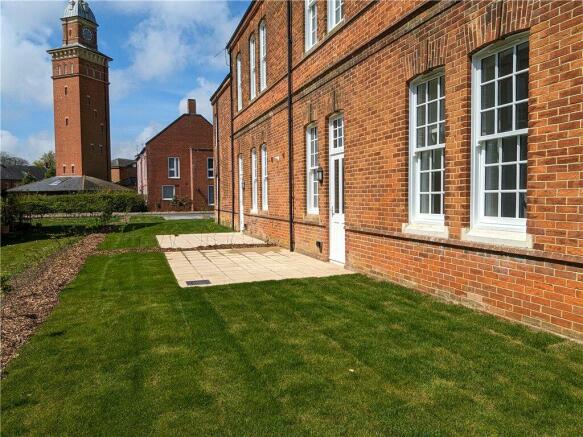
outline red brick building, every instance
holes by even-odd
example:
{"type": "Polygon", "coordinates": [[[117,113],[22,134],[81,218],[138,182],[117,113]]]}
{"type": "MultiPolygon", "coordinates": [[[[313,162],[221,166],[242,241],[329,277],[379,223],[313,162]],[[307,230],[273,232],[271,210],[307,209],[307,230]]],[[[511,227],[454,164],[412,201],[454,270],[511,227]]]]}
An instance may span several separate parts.
{"type": "Polygon", "coordinates": [[[181,210],[204,211],[213,209],[215,195],[214,188],[214,167],[212,141],[212,125],[201,115],[196,113],[196,102],[192,99],[188,99],[188,113],[182,115],[147,142],[144,148],[138,156],[137,164],[138,192],[145,195],[149,210],[154,211],[177,211],[181,210]]]}
{"type": "Polygon", "coordinates": [[[109,87],[108,64],[112,59],[98,51],[97,38],[97,21],[86,0],[69,1],[61,18],[63,35],[62,46],[48,51],[52,57],[56,168],[57,176],[86,175],[110,181],[110,172],[109,87]]]}
{"type": "Polygon", "coordinates": [[[136,160],[133,160],[121,158],[117,158],[111,161],[111,181],[120,185],[130,188],[136,189],[137,185],[137,169],[136,160]]]}
{"type": "Polygon", "coordinates": [[[215,213],[219,222],[321,259],[345,263],[348,268],[379,277],[541,329],[583,340],[583,5],[569,1],[466,1],[462,2],[309,0],[290,2],[253,1],[228,44],[231,73],[211,98],[214,107],[218,194],[215,213]]]}

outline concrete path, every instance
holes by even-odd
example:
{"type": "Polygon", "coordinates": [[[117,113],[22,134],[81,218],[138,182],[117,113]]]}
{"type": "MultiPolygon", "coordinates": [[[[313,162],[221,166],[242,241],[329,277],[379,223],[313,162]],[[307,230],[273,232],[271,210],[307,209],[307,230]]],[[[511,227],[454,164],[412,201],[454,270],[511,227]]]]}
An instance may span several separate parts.
{"type": "Polygon", "coordinates": [[[195,250],[175,252],[165,252],[166,257],[179,285],[183,287],[220,285],[225,284],[296,278],[317,277],[323,277],[348,274],[352,274],[342,266],[317,260],[313,258],[277,247],[258,247],[254,248],[195,250]]]}
{"type": "Polygon", "coordinates": [[[258,239],[238,232],[231,232],[227,233],[186,234],[176,235],[156,235],[159,246],[164,249],[187,249],[208,248],[212,246],[241,246],[245,245],[250,246],[268,245],[263,241],[258,239]]]}

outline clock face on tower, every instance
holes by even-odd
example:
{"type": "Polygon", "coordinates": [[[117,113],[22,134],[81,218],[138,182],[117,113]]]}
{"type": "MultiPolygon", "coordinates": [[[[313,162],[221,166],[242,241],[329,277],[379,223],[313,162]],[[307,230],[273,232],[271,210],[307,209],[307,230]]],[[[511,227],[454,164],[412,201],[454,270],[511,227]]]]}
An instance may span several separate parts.
{"type": "Polygon", "coordinates": [[[88,41],[92,41],[94,36],[93,31],[90,29],[86,27],[85,26],[82,30],[82,35],[84,40],[88,41]]]}

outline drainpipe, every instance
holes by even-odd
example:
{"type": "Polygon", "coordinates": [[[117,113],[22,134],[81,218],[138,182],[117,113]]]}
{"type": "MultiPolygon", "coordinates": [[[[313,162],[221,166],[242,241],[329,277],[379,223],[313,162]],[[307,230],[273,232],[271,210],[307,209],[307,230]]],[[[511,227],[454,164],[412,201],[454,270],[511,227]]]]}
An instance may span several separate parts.
{"type": "Polygon", "coordinates": [[[214,132],[216,136],[216,148],[217,152],[216,159],[216,163],[215,170],[216,168],[215,181],[215,202],[217,209],[217,216],[218,224],[221,224],[220,217],[220,158],[219,135],[219,115],[218,117],[220,97],[216,100],[217,110],[215,117],[215,121],[216,125],[214,132]]]}
{"type": "Polygon", "coordinates": [[[288,171],[289,181],[288,179],[289,196],[288,200],[289,204],[289,228],[290,232],[289,239],[289,243],[290,251],[294,251],[295,246],[294,235],[294,214],[293,177],[293,126],[292,103],[292,1],[287,1],[287,31],[288,41],[287,66],[288,88],[287,105],[288,103],[288,171]]]}
{"type": "Polygon", "coordinates": [[[233,121],[234,117],[233,112],[233,94],[232,77],[233,79],[232,70],[232,55],[229,49],[229,63],[231,75],[231,79],[229,88],[230,90],[230,112],[231,124],[230,128],[231,164],[231,188],[232,210],[231,214],[232,220],[232,225],[233,231],[235,228],[235,177],[234,170],[235,172],[234,159],[234,130],[233,121]]]}
{"type": "Polygon", "coordinates": [[[192,147],[189,149],[190,153],[190,172],[189,170],[190,176],[190,187],[191,207],[191,211],[194,211],[194,185],[193,164],[193,151],[192,147]]]}

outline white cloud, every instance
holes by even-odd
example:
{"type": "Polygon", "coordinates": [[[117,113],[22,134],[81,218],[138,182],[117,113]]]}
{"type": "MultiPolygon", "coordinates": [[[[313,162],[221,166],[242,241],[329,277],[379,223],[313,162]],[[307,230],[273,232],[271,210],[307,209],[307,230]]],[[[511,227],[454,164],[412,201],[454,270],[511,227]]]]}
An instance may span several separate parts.
{"type": "Polygon", "coordinates": [[[131,61],[130,65],[123,69],[111,69],[111,95],[114,100],[122,98],[145,82],[166,79],[173,74],[190,66],[215,69],[226,67],[224,48],[238,21],[238,17],[233,17],[226,1],[149,1],[144,2],[112,2],[107,5],[120,13],[146,15],[130,33],[127,42],[127,47],[131,61]]]}
{"type": "Polygon", "coordinates": [[[212,122],[212,107],[210,101],[210,97],[217,88],[218,84],[199,77],[196,81],[197,85],[194,89],[189,91],[180,101],[178,107],[179,114],[187,113],[187,101],[190,97],[196,99],[197,113],[201,114],[208,120],[212,122]]]}
{"type": "Polygon", "coordinates": [[[0,147],[2,151],[6,151],[12,155],[23,158],[31,162],[39,158],[43,153],[54,150],[54,141],[52,133],[47,131],[42,131],[32,134],[24,141],[20,139],[7,130],[0,130],[0,147]]]}
{"type": "Polygon", "coordinates": [[[129,159],[135,157],[136,154],[140,152],[144,145],[149,140],[155,135],[163,129],[162,125],[157,122],[150,122],[133,140],[120,142],[112,145],[112,156],[115,158],[120,157],[129,159]]]}
{"type": "Polygon", "coordinates": [[[51,62],[46,50],[50,48],[49,39],[55,28],[55,17],[59,17],[64,6],[64,2],[1,2],[0,7],[1,51],[2,58],[1,75],[1,93],[3,98],[10,97],[20,102],[35,102],[49,108],[52,103],[52,85],[50,80],[51,72],[51,62]]]}
{"type": "Polygon", "coordinates": [[[16,149],[16,145],[18,144],[18,138],[10,132],[6,130],[0,130],[0,146],[1,150],[13,154],[16,149]]]}

